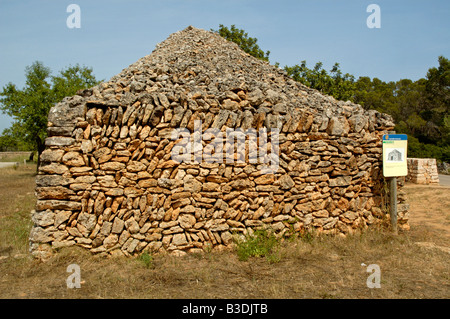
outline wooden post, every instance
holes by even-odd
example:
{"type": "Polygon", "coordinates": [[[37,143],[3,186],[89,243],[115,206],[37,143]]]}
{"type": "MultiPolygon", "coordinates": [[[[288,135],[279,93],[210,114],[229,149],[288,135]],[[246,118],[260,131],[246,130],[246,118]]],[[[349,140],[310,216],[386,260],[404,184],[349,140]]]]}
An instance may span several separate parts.
{"type": "Polygon", "coordinates": [[[390,212],[391,226],[394,233],[395,234],[397,234],[397,177],[393,177],[389,179],[390,183],[390,212]]]}

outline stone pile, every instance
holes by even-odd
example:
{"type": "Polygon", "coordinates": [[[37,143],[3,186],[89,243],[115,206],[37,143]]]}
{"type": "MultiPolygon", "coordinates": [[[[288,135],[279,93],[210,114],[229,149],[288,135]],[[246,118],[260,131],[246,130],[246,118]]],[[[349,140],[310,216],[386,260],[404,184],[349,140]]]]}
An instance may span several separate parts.
{"type": "Polygon", "coordinates": [[[407,164],[408,170],[407,181],[418,184],[439,184],[439,178],[437,166],[436,159],[430,158],[407,158],[407,164]]]}
{"type": "MultiPolygon", "coordinates": [[[[290,79],[284,71],[252,57],[240,50],[238,46],[211,32],[190,27],[173,34],[149,55],[139,60],[108,81],[67,98],[53,107],[49,114],[48,136],[36,180],[37,205],[33,216],[34,226],[30,235],[30,250],[35,256],[44,258],[58,248],[75,245],[103,254],[134,255],[147,250],[179,253],[212,247],[223,247],[232,244],[234,234],[247,234],[259,227],[269,227],[279,236],[313,228],[324,233],[347,233],[379,222],[386,217],[381,169],[381,136],[394,127],[391,117],[348,102],[337,101],[290,79]],[[224,132],[228,129],[278,129],[278,168],[270,173],[263,173],[262,162],[248,162],[248,154],[233,163],[176,162],[170,152],[181,141],[171,137],[174,129],[185,128],[193,135],[196,121],[201,121],[202,133],[211,127],[224,132]]],[[[399,213],[398,225],[407,227],[407,213],[399,213]]],[[[274,143],[272,131],[268,131],[268,145],[274,143]]],[[[208,143],[204,138],[200,145],[205,148],[208,143]]]]}

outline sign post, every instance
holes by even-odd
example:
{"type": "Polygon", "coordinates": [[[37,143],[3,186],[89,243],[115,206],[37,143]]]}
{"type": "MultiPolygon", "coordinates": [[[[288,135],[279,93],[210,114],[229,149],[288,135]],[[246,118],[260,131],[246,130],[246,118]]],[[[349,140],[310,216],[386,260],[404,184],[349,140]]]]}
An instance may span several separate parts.
{"type": "Polygon", "coordinates": [[[383,160],[383,173],[384,177],[389,177],[390,201],[390,213],[391,225],[394,233],[397,234],[397,176],[407,176],[407,134],[387,134],[383,136],[382,152],[383,160]]]}
{"type": "Polygon", "coordinates": [[[390,199],[390,213],[391,225],[394,233],[397,234],[397,177],[392,177],[389,179],[390,199]]]}

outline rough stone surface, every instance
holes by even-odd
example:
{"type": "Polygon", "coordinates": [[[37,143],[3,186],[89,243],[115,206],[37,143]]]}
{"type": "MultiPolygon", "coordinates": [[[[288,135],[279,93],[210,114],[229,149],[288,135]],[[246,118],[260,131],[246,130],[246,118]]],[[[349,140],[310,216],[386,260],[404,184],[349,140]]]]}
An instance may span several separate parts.
{"type": "Polygon", "coordinates": [[[439,184],[439,178],[437,166],[436,159],[428,158],[408,158],[407,160],[408,174],[406,180],[413,183],[420,184],[439,184]]]}
{"type": "MultiPolygon", "coordinates": [[[[349,102],[338,101],[292,80],[281,69],[247,55],[236,45],[211,32],[190,27],[171,35],[152,52],[107,81],[66,98],[51,109],[49,115],[49,133],[36,180],[37,205],[33,217],[34,226],[30,234],[30,251],[38,258],[48,256],[55,248],[78,245],[97,253],[129,256],[148,251],[168,251],[176,254],[232,244],[234,234],[251,233],[254,228],[269,227],[279,236],[288,236],[291,232],[312,229],[329,234],[346,233],[378,223],[386,216],[381,167],[381,136],[395,127],[391,117],[349,102]],[[193,140],[191,153],[184,154],[184,161],[172,159],[172,152],[183,143],[183,136],[171,136],[179,127],[193,140]],[[225,134],[231,129],[236,133],[232,141],[224,138],[223,149],[213,149],[209,128],[225,134]],[[263,133],[267,129],[267,145],[246,135],[241,146],[235,145],[239,139],[238,129],[263,133]],[[267,161],[278,157],[278,164],[273,171],[265,172],[267,161]],[[277,145],[271,128],[278,128],[278,149],[267,152],[269,146],[277,145]],[[198,125],[200,120],[203,139],[194,130],[198,125]],[[224,160],[220,163],[214,160],[222,155],[224,160]]],[[[407,229],[407,203],[399,183],[399,226],[407,229]]]]}

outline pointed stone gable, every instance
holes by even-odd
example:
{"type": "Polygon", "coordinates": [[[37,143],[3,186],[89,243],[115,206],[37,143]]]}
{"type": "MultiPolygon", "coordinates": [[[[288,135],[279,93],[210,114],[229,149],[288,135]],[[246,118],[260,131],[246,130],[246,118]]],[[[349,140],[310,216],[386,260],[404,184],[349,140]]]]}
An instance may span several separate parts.
{"type": "MultiPolygon", "coordinates": [[[[269,227],[279,236],[313,228],[324,233],[346,233],[382,221],[381,135],[395,127],[391,117],[349,102],[338,101],[290,79],[284,71],[246,54],[236,45],[209,31],[189,27],[171,35],[149,55],[142,58],[106,82],[66,98],[51,109],[49,115],[47,149],[43,152],[36,182],[37,201],[30,238],[31,251],[36,257],[45,258],[57,248],[75,245],[84,247],[94,253],[132,255],[148,251],[167,251],[179,254],[211,247],[227,247],[233,242],[233,234],[246,234],[257,227],[269,227]],[[225,137],[220,148],[213,148],[212,137],[225,137]],[[265,172],[264,168],[269,159],[277,164],[274,171],[265,172]],[[174,151],[181,147],[191,152],[174,159],[174,151]],[[204,161],[207,153],[212,161],[204,161]],[[257,134],[242,135],[244,131],[257,134]]],[[[399,211],[398,224],[407,228],[406,208],[399,211]]]]}

